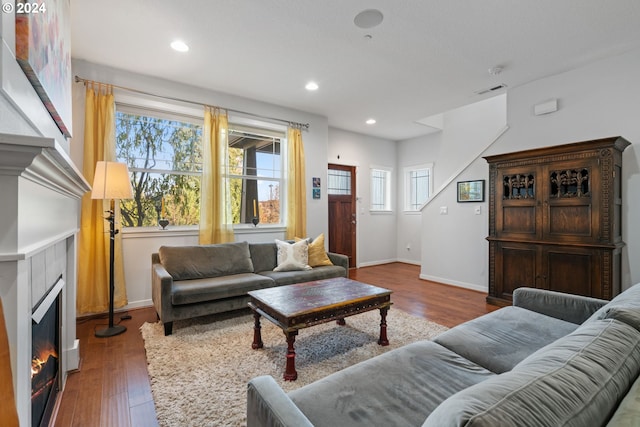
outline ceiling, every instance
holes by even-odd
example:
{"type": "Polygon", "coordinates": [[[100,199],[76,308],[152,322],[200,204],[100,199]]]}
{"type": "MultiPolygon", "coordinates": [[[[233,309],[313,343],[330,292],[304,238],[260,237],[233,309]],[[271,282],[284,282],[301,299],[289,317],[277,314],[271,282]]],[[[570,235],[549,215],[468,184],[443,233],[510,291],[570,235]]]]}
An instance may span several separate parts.
{"type": "Polygon", "coordinates": [[[640,48],[640,2],[636,0],[555,0],[516,1],[509,0],[259,0],[71,0],[72,57],[326,116],[330,126],[392,140],[400,140],[428,133],[431,128],[415,122],[488,97],[475,92],[503,83],[510,89],[528,82],[576,68],[597,60],[640,48]],[[374,28],[362,29],[354,25],[354,17],[365,9],[378,9],[384,16],[382,23],[374,28]],[[188,53],[174,52],[168,45],[175,39],[181,39],[191,47],[188,53]],[[310,80],[317,82],[320,88],[312,93],[303,87],[310,80]],[[492,76],[487,70],[497,66],[503,68],[501,73],[492,76]],[[373,126],[364,123],[369,117],[378,120],[373,126]]]}

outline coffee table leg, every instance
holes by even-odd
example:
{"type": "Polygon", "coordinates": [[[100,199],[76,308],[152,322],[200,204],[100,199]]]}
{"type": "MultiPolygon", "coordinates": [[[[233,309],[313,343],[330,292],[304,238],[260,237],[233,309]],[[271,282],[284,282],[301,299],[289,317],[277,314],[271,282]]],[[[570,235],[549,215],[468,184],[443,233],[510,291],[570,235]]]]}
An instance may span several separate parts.
{"type": "Polygon", "coordinates": [[[261,337],[261,330],[260,319],[261,315],[257,312],[254,312],[254,337],[252,345],[252,349],[256,349],[263,348],[263,343],[261,337]]]}
{"type": "Polygon", "coordinates": [[[388,306],[387,308],[381,308],[380,311],[381,318],[380,329],[380,336],[378,342],[378,344],[384,346],[388,346],[389,342],[387,338],[387,330],[386,315],[388,310],[388,306]]]}
{"type": "Polygon", "coordinates": [[[294,331],[286,333],[285,332],[288,346],[286,357],[286,367],[285,372],[283,376],[285,381],[293,381],[297,379],[297,372],[295,368],[295,351],[294,347],[295,337],[298,333],[297,331],[294,331]]]}

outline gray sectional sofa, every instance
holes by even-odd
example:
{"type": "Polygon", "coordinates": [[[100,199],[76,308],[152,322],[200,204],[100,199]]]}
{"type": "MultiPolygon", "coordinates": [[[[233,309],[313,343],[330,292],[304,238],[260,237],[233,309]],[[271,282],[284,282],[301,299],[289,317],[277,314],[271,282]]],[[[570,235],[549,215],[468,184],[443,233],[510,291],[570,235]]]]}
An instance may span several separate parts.
{"type": "Polygon", "coordinates": [[[157,313],[164,326],[165,335],[172,334],[173,321],[246,308],[249,300],[248,292],[253,290],[323,279],[348,276],[348,258],[344,255],[326,252],[333,265],[317,266],[309,270],[293,271],[272,271],[277,265],[277,250],[276,243],[255,243],[239,242],[222,244],[183,246],[162,246],[157,253],[152,253],[152,300],[157,313]]]}
{"type": "Polygon", "coordinates": [[[503,308],[453,328],[435,338],[406,345],[350,367],[286,394],[269,375],[255,378],[248,383],[247,427],[264,426],[342,426],[413,426],[436,427],[461,426],[513,427],[522,426],[639,426],[640,420],[640,283],[623,292],[610,302],[586,297],[521,287],[514,292],[513,306],[503,308]]]}

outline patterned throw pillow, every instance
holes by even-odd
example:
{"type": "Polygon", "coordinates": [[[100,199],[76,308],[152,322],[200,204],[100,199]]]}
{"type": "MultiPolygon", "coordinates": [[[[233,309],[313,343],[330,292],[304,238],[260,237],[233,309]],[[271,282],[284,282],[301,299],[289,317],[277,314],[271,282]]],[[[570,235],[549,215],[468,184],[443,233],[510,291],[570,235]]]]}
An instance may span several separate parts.
{"type": "Polygon", "coordinates": [[[327,266],[334,265],[328,257],[325,248],[325,240],[324,235],[322,232],[317,238],[312,241],[309,239],[303,239],[296,237],[295,240],[297,242],[301,240],[305,240],[310,241],[308,248],[308,264],[312,267],[323,266],[327,266]]]}
{"type": "Polygon", "coordinates": [[[272,271],[285,271],[310,270],[311,268],[308,264],[308,240],[301,240],[292,244],[290,243],[275,239],[275,241],[277,248],[277,267],[272,271]]]}

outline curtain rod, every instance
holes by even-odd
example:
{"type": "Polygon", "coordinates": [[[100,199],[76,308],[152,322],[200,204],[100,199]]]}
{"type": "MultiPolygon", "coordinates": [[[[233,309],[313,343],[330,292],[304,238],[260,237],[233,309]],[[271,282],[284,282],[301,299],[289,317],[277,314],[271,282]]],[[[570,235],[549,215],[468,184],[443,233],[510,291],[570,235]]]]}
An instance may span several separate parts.
{"type": "Polygon", "coordinates": [[[126,91],[149,96],[175,101],[197,105],[204,107],[208,107],[219,108],[231,112],[237,113],[267,120],[275,121],[286,124],[292,127],[308,130],[310,126],[309,123],[300,123],[277,118],[270,117],[233,109],[222,107],[214,106],[194,101],[173,97],[163,95],[159,95],[152,93],[135,89],[107,83],[96,82],[94,81],[82,78],[76,75],[74,78],[76,83],[81,82],[86,85],[88,83],[96,83],[104,85],[108,85],[126,91]]]}

